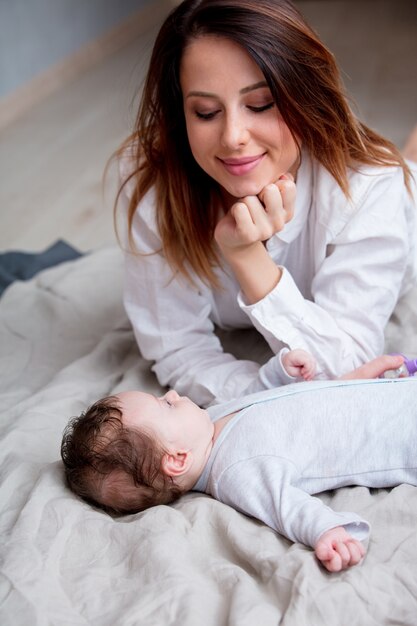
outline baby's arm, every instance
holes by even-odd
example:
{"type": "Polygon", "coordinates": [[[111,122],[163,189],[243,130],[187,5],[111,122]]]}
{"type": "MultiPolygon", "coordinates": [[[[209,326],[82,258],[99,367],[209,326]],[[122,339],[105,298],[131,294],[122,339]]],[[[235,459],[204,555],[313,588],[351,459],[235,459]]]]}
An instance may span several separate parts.
{"type": "Polygon", "coordinates": [[[365,554],[366,550],[362,543],[351,536],[342,526],[338,526],[327,531],[320,537],[315,546],[315,553],[317,558],[329,572],[338,572],[354,565],[358,564],[365,554]]]}
{"type": "Polygon", "coordinates": [[[294,349],[282,355],[282,363],[286,371],[290,376],[303,378],[307,381],[313,379],[316,371],[316,361],[312,355],[304,350],[300,349],[294,349]]]}

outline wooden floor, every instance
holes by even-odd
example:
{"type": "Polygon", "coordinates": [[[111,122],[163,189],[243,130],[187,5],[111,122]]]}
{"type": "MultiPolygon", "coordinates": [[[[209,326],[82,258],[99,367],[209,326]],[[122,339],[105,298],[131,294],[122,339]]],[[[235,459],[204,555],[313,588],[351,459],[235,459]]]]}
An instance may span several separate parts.
{"type": "MultiPolygon", "coordinates": [[[[103,197],[102,176],[106,161],[129,131],[135,115],[133,103],[145,70],[155,31],[151,31],[83,74],[45,100],[0,133],[0,249],[42,250],[61,237],[80,250],[85,251],[115,242],[112,219],[113,184],[103,197]]],[[[298,6],[335,54],[343,70],[344,81],[362,119],[401,146],[417,120],[417,1],[410,0],[299,0],[298,6]]]]}

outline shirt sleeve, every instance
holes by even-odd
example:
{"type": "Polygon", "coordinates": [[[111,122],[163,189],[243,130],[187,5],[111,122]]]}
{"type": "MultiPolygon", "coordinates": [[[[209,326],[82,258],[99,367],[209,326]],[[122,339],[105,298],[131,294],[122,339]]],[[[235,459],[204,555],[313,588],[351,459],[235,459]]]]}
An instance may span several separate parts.
{"type": "Polygon", "coordinates": [[[125,308],[132,325],[137,343],[144,358],[153,362],[152,368],[161,385],[174,387],[180,394],[185,394],[197,403],[203,406],[229,400],[253,391],[261,390],[294,380],[285,373],[279,357],[262,369],[259,364],[249,360],[239,360],[223,350],[222,344],[214,332],[214,325],[210,318],[212,305],[210,289],[196,281],[195,286],[179,275],[172,272],[161,250],[161,242],[154,219],[153,196],[147,196],[134,218],[133,229],[134,244],[139,253],[125,251],[124,298],[125,308]]]}
{"type": "Polygon", "coordinates": [[[361,208],[352,213],[342,230],[331,237],[322,260],[318,266],[311,285],[311,300],[303,296],[287,268],[283,268],[282,278],[276,287],[262,300],[249,306],[240,293],[239,303],[257,329],[266,339],[275,353],[283,341],[291,348],[303,348],[314,355],[318,364],[317,378],[334,378],[346,373],[383,352],[385,327],[399,297],[410,256],[410,233],[413,225],[407,222],[405,210],[401,203],[405,203],[404,185],[397,180],[403,174],[399,172],[395,175],[378,178],[362,200],[361,208]]]}
{"type": "Polygon", "coordinates": [[[363,541],[368,539],[370,527],[369,523],[353,512],[334,511],[318,498],[307,493],[295,485],[294,480],[293,466],[290,462],[270,456],[265,456],[236,463],[222,473],[220,479],[215,488],[213,495],[221,501],[232,506],[244,513],[260,520],[292,541],[302,543],[313,548],[323,533],[338,526],[343,526],[356,539],[363,541]]]}

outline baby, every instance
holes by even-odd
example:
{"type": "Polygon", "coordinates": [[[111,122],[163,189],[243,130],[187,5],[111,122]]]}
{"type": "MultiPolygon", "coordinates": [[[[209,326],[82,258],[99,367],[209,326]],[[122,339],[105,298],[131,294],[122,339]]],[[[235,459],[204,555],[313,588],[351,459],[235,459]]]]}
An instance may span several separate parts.
{"type": "MultiPolygon", "coordinates": [[[[417,484],[417,378],[400,379],[315,381],[298,383],[258,393],[204,410],[172,390],[160,398],[138,391],[126,391],[98,401],[83,414],[71,420],[63,435],[62,455],[69,485],[78,495],[106,509],[121,513],[136,512],[158,504],[168,504],[189,490],[205,492],[247,514],[257,518],[288,538],[312,546],[318,559],[331,573],[359,563],[365,553],[364,542],[369,536],[369,523],[355,513],[334,511],[312,494],[349,485],[389,487],[402,483],[417,484]]],[[[300,351],[292,351],[282,355],[282,364],[288,373],[310,375],[313,367],[310,356],[300,351]]],[[[402,357],[384,357],[385,369],[399,367],[402,357]]],[[[382,373],[363,365],[351,378],[382,373]]]]}

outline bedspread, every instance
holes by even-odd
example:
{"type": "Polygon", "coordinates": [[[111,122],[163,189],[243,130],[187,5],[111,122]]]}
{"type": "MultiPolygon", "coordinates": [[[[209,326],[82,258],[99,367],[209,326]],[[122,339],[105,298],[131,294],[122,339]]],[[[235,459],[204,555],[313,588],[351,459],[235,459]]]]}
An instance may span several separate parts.
{"type": "MultiPolygon", "coordinates": [[[[113,517],[77,499],[65,486],[59,452],[62,433],[67,421],[99,397],[125,389],[140,388],[157,394],[162,391],[150,369],[150,364],[141,357],[122,306],[122,260],[120,251],[113,246],[41,272],[33,280],[11,284],[0,301],[1,565],[0,596],[0,623],[4,626],[171,626],[261,626],[326,626],[417,625],[417,488],[405,484],[391,490],[371,490],[361,487],[346,488],[319,496],[336,509],[355,510],[371,521],[372,531],[368,554],[362,565],[340,574],[329,574],[318,564],[310,548],[289,542],[267,527],[202,494],[188,494],[172,506],[159,506],[139,514],[113,517]]],[[[417,357],[417,290],[399,304],[387,329],[387,351],[402,351],[417,357]]],[[[238,344],[250,354],[256,352],[257,340],[253,331],[240,331],[238,344]]]]}

